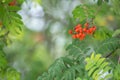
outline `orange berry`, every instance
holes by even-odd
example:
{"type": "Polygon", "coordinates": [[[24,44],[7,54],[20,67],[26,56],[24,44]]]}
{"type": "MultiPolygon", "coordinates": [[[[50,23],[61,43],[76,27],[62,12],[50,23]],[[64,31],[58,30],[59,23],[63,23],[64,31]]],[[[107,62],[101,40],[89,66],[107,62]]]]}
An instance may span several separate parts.
{"type": "Polygon", "coordinates": [[[8,6],[15,6],[16,4],[16,0],[14,0],[8,4],[10,5],[8,6]]]}
{"type": "Polygon", "coordinates": [[[90,33],[93,32],[93,28],[90,28],[89,31],[90,33]]]}
{"type": "Polygon", "coordinates": [[[79,32],[82,33],[83,31],[82,27],[81,29],[80,27],[79,32]]]}
{"type": "Polygon", "coordinates": [[[82,25],[80,24],[78,24],[77,27],[82,27],[82,25]]]}
{"type": "Polygon", "coordinates": [[[81,36],[84,38],[86,35],[83,33],[81,36]]]}
{"type": "Polygon", "coordinates": [[[82,40],[85,38],[86,34],[84,33],[79,33],[79,39],[82,40]]]}
{"type": "Polygon", "coordinates": [[[77,24],[79,25],[75,26],[75,31],[77,29],[81,29],[81,27],[82,29],[81,24],[77,24]]]}
{"type": "Polygon", "coordinates": [[[79,33],[79,37],[81,37],[82,33],[79,33]]]}
{"type": "Polygon", "coordinates": [[[79,32],[79,28],[78,28],[74,30],[76,31],[74,32],[79,32]]]}
{"type": "Polygon", "coordinates": [[[71,38],[76,39],[77,38],[75,34],[71,36],[73,37],[71,38]]]}
{"type": "Polygon", "coordinates": [[[79,38],[79,34],[76,34],[76,38],[79,38]]]}
{"type": "Polygon", "coordinates": [[[86,33],[89,34],[89,30],[86,30],[86,33]]]}
{"type": "Polygon", "coordinates": [[[85,38],[83,37],[78,38],[81,40],[82,40],[85,38]]]}
{"type": "Polygon", "coordinates": [[[83,31],[86,32],[88,30],[85,28],[83,28],[83,31]]]}
{"type": "Polygon", "coordinates": [[[87,34],[88,34],[92,35],[93,33],[93,28],[89,28],[91,29],[87,30],[87,34]]]}
{"type": "Polygon", "coordinates": [[[68,33],[71,34],[73,33],[72,30],[69,30],[68,33]]]}
{"type": "Polygon", "coordinates": [[[74,30],[75,30],[79,27],[75,26],[74,30]]]}
{"type": "Polygon", "coordinates": [[[96,26],[91,27],[93,28],[93,32],[94,31],[96,30],[96,26]]]}

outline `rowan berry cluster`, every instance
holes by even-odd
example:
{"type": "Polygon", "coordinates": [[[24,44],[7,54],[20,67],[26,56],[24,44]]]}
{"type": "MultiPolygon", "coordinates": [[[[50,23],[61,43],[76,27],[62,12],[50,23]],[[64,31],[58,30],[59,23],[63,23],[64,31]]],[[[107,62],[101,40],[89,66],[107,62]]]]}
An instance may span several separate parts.
{"type": "Polygon", "coordinates": [[[91,35],[95,32],[96,28],[96,26],[94,26],[90,27],[89,23],[87,21],[84,25],[84,29],[81,24],[76,25],[73,30],[69,30],[69,32],[67,33],[71,34],[73,39],[78,39],[83,40],[86,36],[87,35],[91,35]]]}

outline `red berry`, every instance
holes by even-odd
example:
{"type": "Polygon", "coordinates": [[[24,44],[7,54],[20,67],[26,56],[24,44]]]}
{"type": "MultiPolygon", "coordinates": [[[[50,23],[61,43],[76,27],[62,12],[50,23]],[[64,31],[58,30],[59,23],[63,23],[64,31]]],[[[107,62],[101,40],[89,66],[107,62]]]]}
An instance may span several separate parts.
{"type": "Polygon", "coordinates": [[[83,31],[86,32],[88,30],[85,28],[83,28],[83,31]]]}
{"type": "Polygon", "coordinates": [[[82,27],[82,25],[80,24],[78,24],[77,27],[82,27]]]}
{"type": "Polygon", "coordinates": [[[78,38],[81,40],[82,40],[85,38],[83,37],[78,38]]]}
{"type": "Polygon", "coordinates": [[[90,28],[89,31],[90,33],[93,32],[93,28],[90,28]]]}
{"type": "Polygon", "coordinates": [[[15,6],[16,4],[16,0],[14,0],[8,4],[10,5],[8,6],[15,6]]]}
{"type": "Polygon", "coordinates": [[[79,29],[77,28],[79,27],[75,26],[74,30],[79,29]]]}
{"type": "Polygon", "coordinates": [[[73,34],[72,37],[73,39],[80,38],[78,39],[83,40],[86,36],[86,34],[88,34],[92,35],[96,29],[96,26],[91,26],[93,27],[89,28],[89,23],[87,21],[84,25],[85,27],[83,29],[81,24],[76,25],[74,29],[75,33],[74,35],[72,30],[69,30],[69,34],[73,34]]]}
{"type": "Polygon", "coordinates": [[[81,36],[84,38],[86,35],[83,33],[81,36]]]}
{"type": "Polygon", "coordinates": [[[76,34],[76,38],[79,38],[79,34],[76,34]]]}
{"type": "Polygon", "coordinates": [[[88,28],[89,24],[87,21],[84,25],[87,29],[88,28]]]}
{"type": "Polygon", "coordinates": [[[82,35],[82,33],[79,33],[79,37],[83,36],[82,35]]]}
{"type": "Polygon", "coordinates": [[[79,28],[77,28],[76,27],[75,32],[79,32],[79,28]]]}
{"type": "Polygon", "coordinates": [[[82,28],[80,24],[79,23],[76,27],[75,25],[75,31],[77,29],[81,29],[82,28]]]}
{"type": "Polygon", "coordinates": [[[86,30],[86,33],[89,34],[89,30],[86,30]]]}
{"type": "Polygon", "coordinates": [[[69,30],[68,33],[71,34],[73,33],[72,30],[69,30]]]}
{"type": "Polygon", "coordinates": [[[75,34],[71,36],[73,37],[71,38],[76,39],[77,38],[75,34]]]}
{"type": "Polygon", "coordinates": [[[93,32],[94,31],[96,30],[96,26],[91,27],[93,28],[93,32]]]}
{"type": "Polygon", "coordinates": [[[82,28],[80,28],[79,31],[81,34],[83,32],[82,28]]]}
{"type": "Polygon", "coordinates": [[[91,29],[87,30],[87,34],[88,34],[92,35],[93,33],[93,28],[89,28],[91,29]]]}

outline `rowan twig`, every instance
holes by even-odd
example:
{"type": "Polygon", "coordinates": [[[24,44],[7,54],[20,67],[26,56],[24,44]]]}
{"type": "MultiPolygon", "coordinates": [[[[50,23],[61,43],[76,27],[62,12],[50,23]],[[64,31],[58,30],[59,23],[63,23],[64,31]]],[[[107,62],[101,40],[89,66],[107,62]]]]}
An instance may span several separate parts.
{"type": "Polygon", "coordinates": [[[118,48],[115,49],[115,50],[111,52],[107,55],[106,56],[105,58],[107,58],[111,56],[118,48]]]}

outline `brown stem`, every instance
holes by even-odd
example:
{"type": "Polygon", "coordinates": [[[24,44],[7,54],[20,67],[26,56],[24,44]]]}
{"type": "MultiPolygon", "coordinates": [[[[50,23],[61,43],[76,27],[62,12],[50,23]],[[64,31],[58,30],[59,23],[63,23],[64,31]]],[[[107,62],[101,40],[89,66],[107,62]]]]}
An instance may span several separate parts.
{"type": "Polygon", "coordinates": [[[105,56],[107,57],[104,58],[107,58],[111,56],[118,48],[116,48],[116,49],[112,51],[112,52],[105,56]]]}
{"type": "Polygon", "coordinates": [[[110,57],[112,55],[113,51],[107,55],[106,54],[106,58],[110,57]]]}

